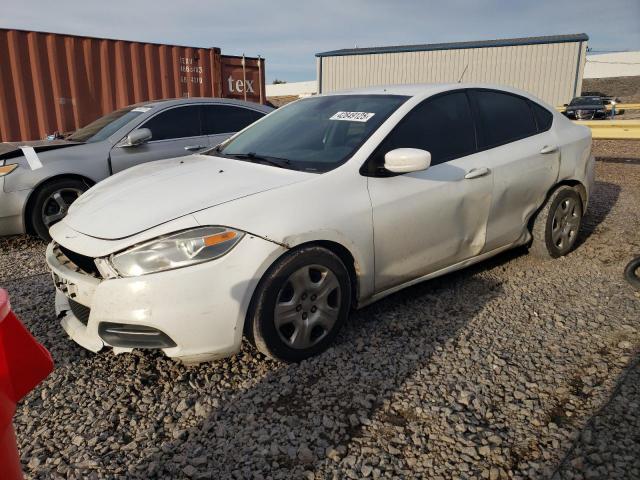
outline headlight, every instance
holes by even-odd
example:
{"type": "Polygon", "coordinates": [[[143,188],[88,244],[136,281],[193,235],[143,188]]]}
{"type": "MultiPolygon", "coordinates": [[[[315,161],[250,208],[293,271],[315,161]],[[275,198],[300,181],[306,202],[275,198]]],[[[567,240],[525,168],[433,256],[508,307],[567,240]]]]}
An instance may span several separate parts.
{"type": "Polygon", "coordinates": [[[244,236],[243,232],[224,227],[201,227],[158,238],[126,250],[111,257],[111,262],[116,271],[121,275],[127,277],[143,275],[202,263],[222,256],[230,251],[240,240],[244,236]]]}
{"type": "Polygon", "coordinates": [[[18,165],[16,164],[11,164],[7,165],[0,165],[0,177],[4,176],[10,173],[18,167],[18,165]]]}

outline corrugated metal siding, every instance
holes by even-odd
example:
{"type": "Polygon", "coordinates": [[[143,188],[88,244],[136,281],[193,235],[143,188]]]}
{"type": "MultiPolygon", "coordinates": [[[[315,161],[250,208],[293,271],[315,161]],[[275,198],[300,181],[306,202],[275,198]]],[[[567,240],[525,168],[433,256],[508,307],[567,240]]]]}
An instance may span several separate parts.
{"type": "Polygon", "coordinates": [[[526,90],[553,105],[565,103],[581,91],[582,73],[584,69],[587,42],[565,42],[558,43],[494,47],[371,54],[329,56],[318,58],[319,65],[317,70],[322,72],[321,85],[322,93],[370,86],[391,84],[458,82],[464,71],[463,81],[501,84],[526,90]]]}
{"type": "Polygon", "coordinates": [[[244,99],[244,95],[238,96],[223,89],[223,72],[233,77],[233,83],[245,77],[253,82],[255,92],[247,94],[247,101],[264,101],[264,60],[246,58],[244,76],[240,65],[240,78],[236,67],[243,59],[222,56],[217,48],[197,48],[14,30],[0,29],[0,141],[13,141],[38,139],[56,131],[65,132],[74,130],[117,108],[144,101],[187,96],[227,96],[244,99]]]}

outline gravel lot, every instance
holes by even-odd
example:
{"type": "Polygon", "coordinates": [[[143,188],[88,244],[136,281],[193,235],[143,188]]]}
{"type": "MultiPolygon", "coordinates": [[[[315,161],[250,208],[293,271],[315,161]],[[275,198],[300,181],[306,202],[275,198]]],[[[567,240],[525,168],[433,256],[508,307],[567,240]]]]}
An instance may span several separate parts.
{"type": "Polygon", "coordinates": [[[283,365],[268,360],[247,346],[235,358],[188,368],[151,352],[117,356],[108,351],[93,355],[67,339],[56,320],[53,308],[54,292],[42,259],[45,244],[22,236],[0,240],[0,284],[10,292],[14,310],[54,357],[57,370],[18,406],[15,422],[25,472],[28,478],[377,478],[640,478],[640,296],[622,279],[624,264],[640,252],[640,161],[629,155],[621,159],[614,143],[599,147],[610,157],[598,162],[596,187],[577,250],[566,258],[541,264],[518,249],[476,266],[402,291],[355,314],[334,348],[321,356],[296,365],[283,365]]]}

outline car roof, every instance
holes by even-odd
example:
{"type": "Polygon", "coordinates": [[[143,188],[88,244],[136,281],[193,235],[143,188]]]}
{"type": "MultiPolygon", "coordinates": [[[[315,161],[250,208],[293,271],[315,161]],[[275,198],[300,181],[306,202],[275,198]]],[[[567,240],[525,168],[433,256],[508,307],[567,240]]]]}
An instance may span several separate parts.
{"type": "Polygon", "coordinates": [[[214,97],[189,97],[187,98],[172,98],[168,99],[152,100],[135,104],[138,107],[149,107],[164,106],[162,107],[199,103],[211,103],[232,105],[248,107],[264,111],[271,111],[272,108],[258,103],[233,99],[214,97]]]}
{"type": "Polygon", "coordinates": [[[384,85],[339,91],[328,93],[322,95],[354,95],[358,94],[371,95],[402,95],[412,97],[426,98],[435,94],[448,91],[471,88],[489,89],[511,93],[526,97],[541,104],[546,105],[546,103],[528,92],[503,85],[487,83],[431,83],[427,84],[416,84],[384,85]]]}

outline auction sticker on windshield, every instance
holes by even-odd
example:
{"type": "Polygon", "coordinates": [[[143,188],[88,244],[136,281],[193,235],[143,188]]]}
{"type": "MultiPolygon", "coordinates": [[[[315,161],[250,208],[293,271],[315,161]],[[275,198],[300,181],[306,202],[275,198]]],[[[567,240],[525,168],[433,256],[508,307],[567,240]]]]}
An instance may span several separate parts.
{"type": "Polygon", "coordinates": [[[375,115],[375,113],[363,112],[353,112],[339,111],[329,118],[332,120],[352,121],[361,122],[366,122],[375,115]]]}

